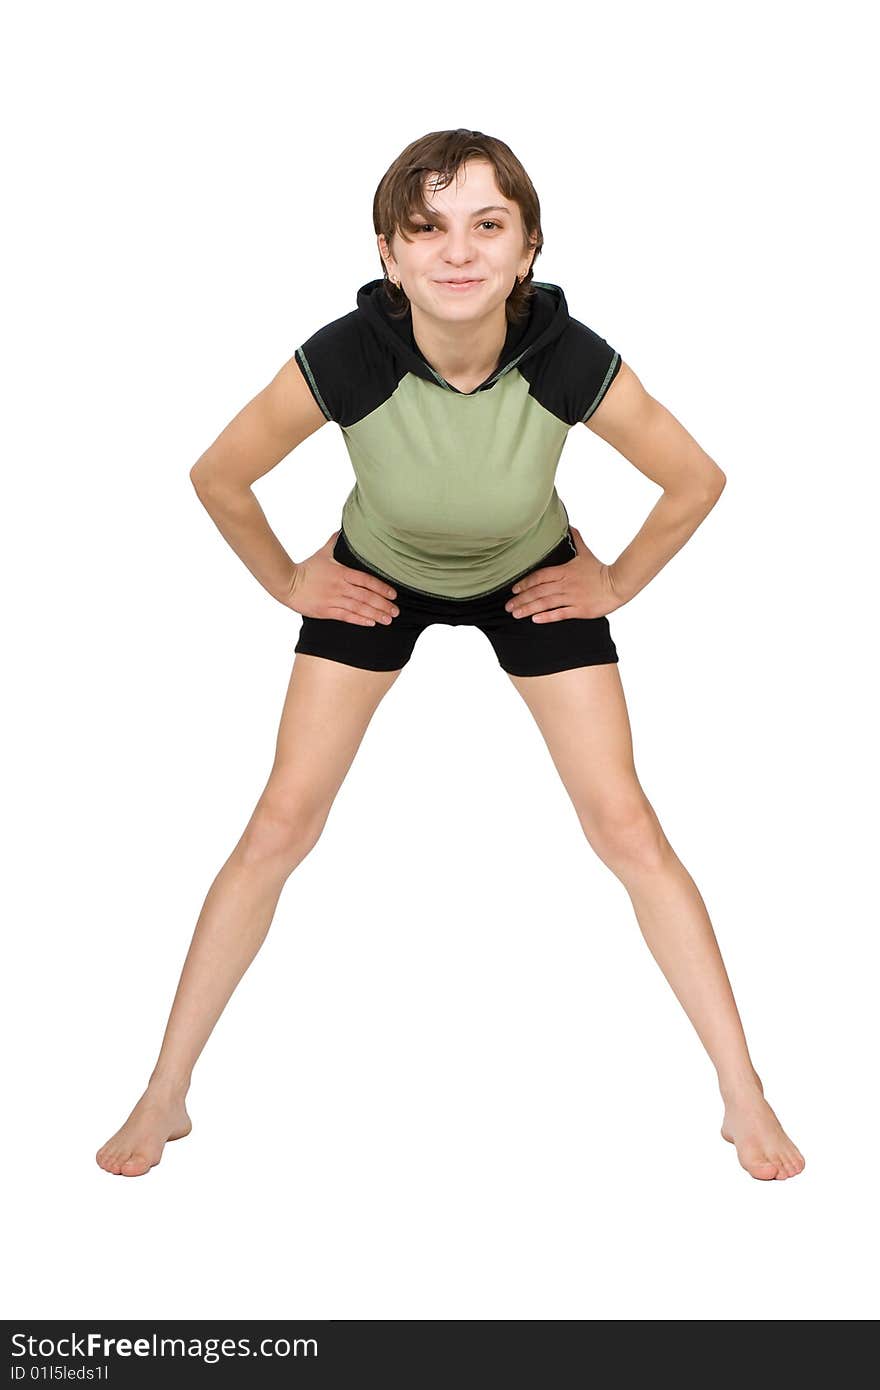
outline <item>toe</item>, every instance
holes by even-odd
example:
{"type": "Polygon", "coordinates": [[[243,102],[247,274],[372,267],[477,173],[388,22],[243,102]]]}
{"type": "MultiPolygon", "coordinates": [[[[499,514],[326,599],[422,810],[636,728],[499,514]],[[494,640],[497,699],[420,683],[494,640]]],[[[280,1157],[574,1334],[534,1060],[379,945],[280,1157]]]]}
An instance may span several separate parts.
{"type": "Polygon", "coordinates": [[[744,1165],[751,1176],[759,1180],[772,1180],[779,1176],[780,1171],[779,1165],[771,1160],[763,1159],[745,1163],[744,1165]]]}
{"type": "Polygon", "coordinates": [[[143,1175],[152,1165],[150,1160],[145,1155],[138,1153],[132,1153],[122,1164],[122,1174],[130,1176],[143,1175]]]}

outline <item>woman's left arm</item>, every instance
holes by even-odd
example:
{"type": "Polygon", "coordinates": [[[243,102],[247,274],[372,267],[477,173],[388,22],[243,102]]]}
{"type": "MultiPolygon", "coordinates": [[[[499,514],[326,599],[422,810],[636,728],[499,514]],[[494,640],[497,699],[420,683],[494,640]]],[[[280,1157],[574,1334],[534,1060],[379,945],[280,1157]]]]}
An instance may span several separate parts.
{"type": "Polygon", "coordinates": [[[612,446],[664,492],[633,539],[607,571],[608,582],[620,604],[627,602],[647,584],[681,548],[713,508],[726,484],[726,475],[669,410],[647,392],[633,370],[622,361],[617,376],[598,407],[584,424],[612,446]]]}
{"type": "Polygon", "coordinates": [[[623,361],[616,376],[596,410],[583,422],[662,488],[664,492],[634,538],[611,566],[598,561],[575,526],[570,527],[578,555],[561,565],[541,567],[514,583],[506,608],[516,618],[541,623],[576,617],[592,618],[615,611],[639,592],[687,541],[713,507],[726,483],[726,475],[668,410],[646,392],[639,379],[623,361]]]}

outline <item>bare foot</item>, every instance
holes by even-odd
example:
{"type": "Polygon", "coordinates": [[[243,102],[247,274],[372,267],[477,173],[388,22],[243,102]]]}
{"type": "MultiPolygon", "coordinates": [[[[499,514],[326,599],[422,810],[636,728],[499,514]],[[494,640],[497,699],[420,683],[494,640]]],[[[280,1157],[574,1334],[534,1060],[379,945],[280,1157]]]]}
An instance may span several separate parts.
{"type": "Polygon", "coordinates": [[[783,1129],[775,1113],[765,1099],[760,1078],[756,1076],[756,1086],[726,1095],[725,1110],[721,1131],[722,1137],[735,1145],[740,1163],[752,1177],[762,1180],[783,1179],[798,1175],[805,1168],[805,1159],[783,1129]]]}
{"type": "Polygon", "coordinates": [[[103,1169],[116,1175],[133,1176],[143,1175],[159,1162],[166,1142],[184,1137],[190,1133],[192,1125],[181,1094],[169,1091],[157,1086],[149,1085],[123,1125],[96,1154],[96,1161],[103,1169]]]}

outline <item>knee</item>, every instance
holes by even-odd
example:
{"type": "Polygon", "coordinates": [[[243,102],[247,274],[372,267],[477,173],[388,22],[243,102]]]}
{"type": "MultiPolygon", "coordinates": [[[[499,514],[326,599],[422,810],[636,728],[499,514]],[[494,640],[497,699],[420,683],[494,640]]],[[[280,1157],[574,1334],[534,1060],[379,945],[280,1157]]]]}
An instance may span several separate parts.
{"type": "Polygon", "coordinates": [[[284,872],[289,872],[308,855],[319,839],[328,814],[327,810],[317,810],[304,799],[291,792],[284,793],[267,789],[256,806],[240,842],[240,857],[245,864],[275,864],[284,872]]]}
{"type": "Polygon", "coordinates": [[[670,847],[654,811],[644,794],[639,792],[626,792],[610,798],[587,816],[581,816],[581,824],[593,849],[612,871],[623,877],[628,870],[659,868],[665,861],[670,847]]]}

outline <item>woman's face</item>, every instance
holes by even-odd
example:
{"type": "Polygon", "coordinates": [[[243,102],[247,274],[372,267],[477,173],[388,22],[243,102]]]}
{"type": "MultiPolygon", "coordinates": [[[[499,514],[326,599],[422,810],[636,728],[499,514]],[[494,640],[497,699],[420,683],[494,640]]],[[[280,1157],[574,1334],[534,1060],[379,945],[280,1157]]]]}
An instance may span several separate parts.
{"type": "Polygon", "coordinates": [[[524,233],[519,206],[503,196],[497,187],[493,166],[485,159],[468,161],[444,190],[436,191],[436,175],[429,175],[425,188],[426,205],[432,210],[432,222],[406,228],[411,242],[394,235],[389,249],[381,233],[377,240],[391,280],[399,281],[411,304],[432,317],[465,321],[484,316],[508,298],[518,279],[528,273],[534,248],[523,251],[524,233]],[[456,289],[447,282],[456,280],[473,282],[456,289]]]}

